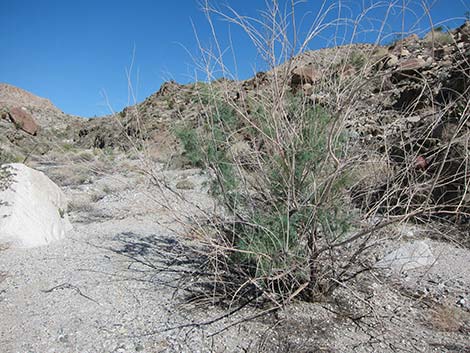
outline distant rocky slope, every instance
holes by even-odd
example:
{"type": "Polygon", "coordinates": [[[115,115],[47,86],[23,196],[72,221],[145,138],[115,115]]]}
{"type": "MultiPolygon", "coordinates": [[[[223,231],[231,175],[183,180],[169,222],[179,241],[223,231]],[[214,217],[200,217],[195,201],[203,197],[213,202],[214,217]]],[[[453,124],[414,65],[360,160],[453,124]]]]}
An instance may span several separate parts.
{"type": "Polygon", "coordinates": [[[37,96],[25,90],[5,83],[0,83],[0,107],[11,109],[17,107],[25,108],[30,113],[41,128],[62,127],[70,123],[71,120],[77,121],[78,117],[73,117],[63,112],[59,109],[48,99],[37,96]]]}
{"type": "Polygon", "coordinates": [[[59,109],[54,106],[50,100],[43,98],[37,96],[27,91],[17,87],[10,85],[6,83],[0,83],[0,104],[8,106],[19,106],[34,107],[40,109],[47,109],[54,110],[60,113],[59,109]]]}
{"type": "Polygon", "coordinates": [[[44,155],[48,151],[59,148],[70,139],[69,137],[73,135],[73,127],[81,123],[82,119],[68,115],[61,111],[51,103],[48,99],[42,98],[24,90],[5,83],[0,83],[0,164],[4,162],[15,162],[22,161],[26,158],[44,155]]]}
{"type": "Polygon", "coordinates": [[[90,119],[83,125],[74,140],[83,147],[116,147],[128,149],[138,138],[159,144],[162,133],[181,120],[194,120],[203,113],[200,102],[209,89],[220,91],[242,109],[249,109],[247,102],[252,98],[267,91],[275,75],[289,75],[291,79],[286,91],[301,92],[314,103],[325,105],[342,103],[334,89],[342,88],[344,98],[353,81],[360,90],[360,102],[355,102],[355,111],[348,125],[366,143],[378,142],[397,129],[415,131],[418,126],[429,124],[450,101],[456,103],[445,109],[445,115],[458,114],[468,94],[470,63],[470,23],[468,22],[451,32],[434,31],[422,38],[412,35],[388,46],[377,46],[366,44],[356,44],[307,52],[269,72],[259,72],[251,79],[243,81],[221,79],[207,84],[202,82],[184,85],[172,81],[164,83],[159,91],[145,99],[142,103],[126,108],[120,113],[104,118],[90,119]]]}

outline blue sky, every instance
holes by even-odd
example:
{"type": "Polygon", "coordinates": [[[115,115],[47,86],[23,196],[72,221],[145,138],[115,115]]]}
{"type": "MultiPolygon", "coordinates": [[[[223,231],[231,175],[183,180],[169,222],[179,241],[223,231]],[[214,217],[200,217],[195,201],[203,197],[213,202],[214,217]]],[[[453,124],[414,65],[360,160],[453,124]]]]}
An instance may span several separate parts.
{"type": "MultiPolygon", "coordinates": [[[[67,113],[87,117],[104,115],[111,113],[103,95],[104,91],[113,109],[118,112],[128,105],[128,89],[126,71],[134,58],[131,75],[138,102],[156,91],[165,80],[172,79],[184,84],[205,77],[195,69],[194,57],[199,58],[193,27],[197,29],[198,37],[205,47],[213,44],[210,28],[197,0],[136,0],[132,1],[112,0],[0,0],[0,81],[20,87],[40,96],[48,98],[57,106],[67,113]]],[[[224,51],[229,45],[229,37],[235,49],[236,68],[231,51],[226,51],[225,55],[229,68],[241,78],[247,78],[256,70],[264,68],[260,56],[240,29],[215,16],[214,23],[224,51]]],[[[360,32],[355,41],[374,41],[379,24],[392,0],[352,0],[336,1],[330,0],[325,3],[334,7],[327,17],[327,22],[337,18],[340,11],[342,18],[355,19],[364,7],[373,3],[378,6],[361,21],[360,32]]],[[[408,10],[403,14],[397,7],[390,11],[388,25],[385,30],[391,40],[394,31],[400,31],[404,23],[405,31],[419,31],[423,33],[430,28],[429,20],[422,16],[421,0],[398,0],[399,5],[406,1],[408,10]]],[[[451,28],[462,23],[466,11],[470,11],[470,2],[466,0],[425,0],[430,6],[434,23],[446,20],[451,28]]],[[[308,27],[315,19],[322,1],[310,0],[299,4],[295,14],[298,24],[297,29],[300,37],[306,33],[308,27]]],[[[223,1],[215,0],[211,3],[223,10],[226,4],[232,5],[241,15],[258,17],[265,6],[265,0],[241,0],[223,1]]],[[[310,48],[318,48],[334,44],[331,40],[335,33],[348,38],[350,29],[331,27],[310,43],[310,48]]],[[[280,0],[281,6],[291,1],[280,0]]]]}

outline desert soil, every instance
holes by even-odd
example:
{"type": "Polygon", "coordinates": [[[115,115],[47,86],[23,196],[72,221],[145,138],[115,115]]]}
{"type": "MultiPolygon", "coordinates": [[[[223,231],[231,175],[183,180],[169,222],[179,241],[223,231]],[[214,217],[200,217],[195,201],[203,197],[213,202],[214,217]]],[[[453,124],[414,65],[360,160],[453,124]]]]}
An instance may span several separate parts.
{"type": "MultiPolygon", "coordinates": [[[[383,253],[413,238],[425,239],[437,259],[432,267],[403,273],[382,271],[364,279],[363,289],[341,289],[333,300],[351,308],[351,312],[339,312],[335,302],[314,304],[294,303],[286,309],[248,321],[243,320],[262,313],[263,309],[246,307],[230,316],[217,320],[236,307],[222,308],[207,302],[189,300],[185,289],[192,277],[186,274],[197,266],[198,259],[188,255],[188,248],[197,247],[197,242],[178,221],[212,208],[215,204],[206,191],[207,176],[197,169],[162,172],[171,190],[152,185],[139,173],[95,174],[84,184],[63,186],[71,202],[70,216],[75,228],[65,240],[44,247],[29,249],[2,248],[0,255],[0,352],[252,352],[386,352],[390,351],[457,352],[470,352],[469,290],[470,286],[470,252],[465,248],[443,239],[431,239],[414,228],[396,229],[398,236],[384,245],[383,253]],[[174,190],[190,201],[192,206],[176,195],[174,190]]],[[[66,165],[49,164],[35,166],[51,176],[67,169],[66,165]]]]}

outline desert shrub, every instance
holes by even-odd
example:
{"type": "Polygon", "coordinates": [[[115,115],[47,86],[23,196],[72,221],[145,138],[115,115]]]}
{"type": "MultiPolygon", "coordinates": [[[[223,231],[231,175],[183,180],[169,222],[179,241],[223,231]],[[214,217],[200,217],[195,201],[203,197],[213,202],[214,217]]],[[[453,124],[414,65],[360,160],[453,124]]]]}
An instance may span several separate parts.
{"type": "Polygon", "coordinates": [[[0,150],[0,165],[10,163],[18,163],[22,161],[24,159],[20,156],[5,150],[0,150]]]}
{"type": "Polygon", "coordinates": [[[447,31],[444,31],[442,27],[436,29],[438,30],[434,29],[424,37],[425,42],[429,43],[429,44],[441,46],[445,45],[449,45],[455,42],[451,33],[447,31]]]}
{"type": "Polygon", "coordinates": [[[346,240],[353,226],[355,215],[351,212],[346,192],[351,183],[352,174],[348,167],[340,166],[334,160],[347,157],[348,140],[337,123],[338,118],[332,110],[314,104],[300,93],[283,93],[280,97],[255,99],[251,102],[249,111],[245,111],[219,96],[204,101],[199,133],[193,126],[178,130],[177,134],[181,141],[188,157],[197,165],[203,164],[216,175],[210,189],[224,207],[227,219],[216,227],[216,242],[228,250],[224,256],[229,273],[235,274],[241,282],[251,281],[260,291],[286,299],[294,292],[304,299],[312,300],[321,295],[330,293],[344,277],[351,276],[352,267],[341,272],[341,260],[325,267],[329,245],[346,240]],[[231,147],[241,140],[249,141],[250,151],[240,159],[232,153],[231,147]]]}
{"type": "Polygon", "coordinates": [[[62,146],[63,151],[68,152],[72,151],[76,148],[75,147],[73,144],[69,143],[64,143],[62,146]]]}
{"type": "MultiPolygon", "coordinates": [[[[363,81],[357,74],[348,80],[335,80],[333,62],[325,64],[331,71],[324,70],[323,77],[315,85],[327,90],[333,104],[326,101],[319,104],[290,84],[296,54],[291,48],[306,48],[307,43],[290,43],[284,24],[290,22],[274,4],[268,9],[262,22],[251,22],[242,17],[221,14],[218,10],[207,8],[208,13],[216,14],[241,27],[253,41],[261,57],[265,58],[269,73],[260,87],[246,95],[234,94],[229,80],[215,80],[209,83],[196,85],[197,102],[201,113],[196,121],[189,122],[175,131],[188,158],[194,165],[209,169],[213,178],[210,190],[218,201],[219,209],[207,222],[197,222],[198,233],[206,235],[208,265],[214,275],[212,293],[218,293],[232,299],[242,297],[246,293],[254,293],[280,306],[296,297],[306,300],[316,300],[332,294],[335,289],[364,271],[370,266],[364,257],[372,231],[387,224],[361,226],[359,211],[352,206],[349,192],[354,182],[359,159],[351,147],[351,135],[344,133],[345,123],[358,101],[363,81]],[[232,146],[243,146],[242,152],[235,150],[232,146]]],[[[359,70],[367,70],[368,52],[351,51],[341,64],[350,65],[359,70]]],[[[210,62],[221,63],[221,72],[225,72],[222,54],[200,49],[207,57],[203,58],[204,68],[210,62]]],[[[213,72],[208,71],[206,77],[213,77],[213,72]]]]}
{"type": "MultiPolygon", "coordinates": [[[[295,298],[315,300],[331,295],[336,289],[372,267],[373,258],[366,255],[371,248],[370,240],[375,231],[392,223],[408,219],[412,215],[407,208],[394,219],[386,211],[378,221],[364,220],[371,215],[377,215],[377,207],[364,213],[354,207],[351,198],[351,187],[357,183],[355,171],[361,170],[361,160],[367,160],[367,151],[352,145],[359,141],[343,131],[360,109],[366,81],[382,77],[365,64],[373,61],[374,50],[354,51],[349,45],[322,61],[302,55],[313,38],[318,37],[329,24],[319,23],[306,34],[304,43],[295,33],[294,16],[290,17],[274,2],[268,2],[261,21],[241,16],[231,10],[226,14],[206,4],[206,18],[216,15],[241,28],[253,42],[259,56],[265,60],[267,74],[258,82],[254,79],[243,83],[241,87],[255,87],[235,94],[229,80],[215,80],[214,71],[229,77],[222,50],[211,51],[201,47],[202,62],[199,66],[207,69],[206,76],[214,81],[195,87],[200,112],[196,121],[188,122],[176,132],[188,157],[194,165],[206,167],[213,177],[211,192],[217,198],[219,207],[205,222],[196,221],[197,233],[205,235],[208,271],[212,276],[211,296],[220,295],[231,300],[242,298],[248,292],[281,306],[295,298]],[[293,70],[299,65],[312,65],[319,77],[311,78],[317,91],[329,99],[316,99],[292,84],[293,70]],[[338,63],[345,68],[349,64],[362,74],[348,76],[348,80],[338,79],[338,63]],[[232,147],[243,145],[242,153],[232,147]]],[[[351,43],[357,39],[360,23],[355,21],[351,43]]],[[[384,199],[391,200],[394,190],[388,189],[384,194],[384,199]]],[[[377,44],[383,39],[379,30],[377,44]]],[[[221,48],[215,37],[215,48],[221,48]]]]}
{"type": "Polygon", "coordinates": [[[350,55],[348,58],[348,63],[354,67],[358,70],[359,70],[364,67],[367,61],[367,58],[365,54],[358,50],[354,50],[350,55]]]}
{"type": "Polygon", "coordinates": [[[196,130],[192,127],[188,125],[182,125],[184,126],[179,126],[174,130],[175,134],[178,138],[182,144],[184,150],[184,154],[188,159],[191,164],[196,167],[199,167],[203,165],[204,156],[202,152],[200,142],[196,130]]]}

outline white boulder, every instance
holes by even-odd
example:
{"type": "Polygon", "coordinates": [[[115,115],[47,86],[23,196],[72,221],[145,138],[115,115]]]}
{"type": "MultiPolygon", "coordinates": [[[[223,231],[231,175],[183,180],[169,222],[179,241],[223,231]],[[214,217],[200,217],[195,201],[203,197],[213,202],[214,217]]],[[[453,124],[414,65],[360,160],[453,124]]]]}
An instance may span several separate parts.
{"type": "Polygon", "coordinates": [[[27,248],[45,245],[65,237],[66,233],[72,229],[67,213],[67,202],[66,197],[62,190],[44,174],[19,163],[1,165],[0,171],[0,242],[7,242],[14,246],[27,248]]]}

